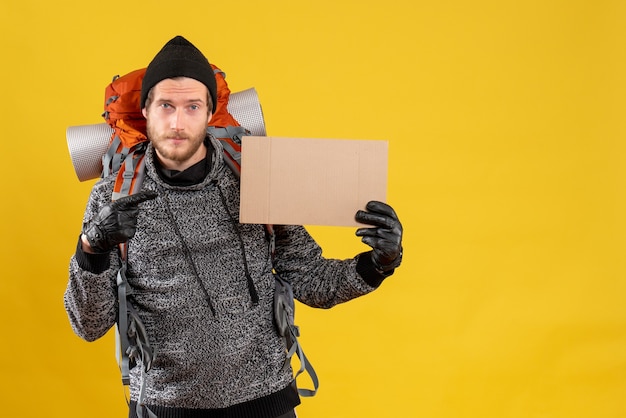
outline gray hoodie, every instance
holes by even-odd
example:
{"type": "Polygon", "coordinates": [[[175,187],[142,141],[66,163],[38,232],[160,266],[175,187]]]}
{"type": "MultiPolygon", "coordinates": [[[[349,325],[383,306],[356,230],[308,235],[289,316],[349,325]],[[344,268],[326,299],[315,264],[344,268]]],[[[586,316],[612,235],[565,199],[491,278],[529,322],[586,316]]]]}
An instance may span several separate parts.
{"type": "MultiPolygon", "coordinates": [[[[136,235],[128,244],[128,282],[132,289],[131,299],[146,327],[156,358],[145,378],[145,404],[176,408],[211,409],[231,407],[273,394],[287,388],[293,380],[292,371],[283,369],[286,357],[285,343],[275,330],[272,315],[274,280],[268,242],[262,225],[238,224],[239,186],[237,179],[224,163],[220,143],[211,137],[213,153],[211,173],[201,183],[190,186],[172,186],[162,181],[156,171],[151,144],[146,151],[146,174],[142,188],[158,192],[158,198],[141,204],[136,235]],[[251,282],[246,279],[246,266],[251,282]]],[[[302,226],[276,226],[275,268],[283,278],[291,282],[296,299],[309,306],[327,308],[365,294],[375,289],[380,282],[367,281],[356,271],[360,256],[345,260],[324,259],[320,248],[302,226]]],[[[65,305],[73,330],[87,342],[100,338],[115,324],[117,313],[116,274],[121,264],[118,252],[113,250],[99,269],[86,270],[79,250],[70,260],[70,276],[65,295],[65,305]]],[[[115,178],[110,176],[94,184],[84,216],[87,222],[110,200],[115,178]]],[[[131,370],[131,399],[137,401],[140,385],[140,367],[131,370]]]]}

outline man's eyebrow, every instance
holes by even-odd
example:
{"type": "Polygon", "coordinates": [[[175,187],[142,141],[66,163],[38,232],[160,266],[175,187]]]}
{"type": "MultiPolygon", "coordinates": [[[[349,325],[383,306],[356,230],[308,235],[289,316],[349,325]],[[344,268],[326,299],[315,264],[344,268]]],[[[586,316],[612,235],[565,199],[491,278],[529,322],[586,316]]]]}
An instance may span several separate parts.
{"type": "MultiPolygon", "coordinates": [[[[188,104],[191,103],[198,103],[207,104],[206,100],[205,100],[201,98],[197,98],[193,99],[189,99],[184,102],[188,104]]],[[[167,97],[163,97],[156,100],[154,101],[157,103],[163,103],[167,102],[168,103],[173,102],[173,100],[167,97]]]]}

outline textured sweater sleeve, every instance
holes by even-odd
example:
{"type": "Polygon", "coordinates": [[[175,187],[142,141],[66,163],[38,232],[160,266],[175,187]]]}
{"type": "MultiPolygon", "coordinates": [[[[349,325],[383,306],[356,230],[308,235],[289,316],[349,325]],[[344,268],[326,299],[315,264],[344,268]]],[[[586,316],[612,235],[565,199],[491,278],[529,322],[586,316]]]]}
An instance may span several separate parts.
{"type": "MultiPolygon", "coordinates": [[[[120,265],[119,258],[116,251],[106,254],[91,255],[83,253],[79,243],[76,249],[76,253],[71,257],[69,265],[69,279],[64,296],[64,304],[72,328],[77,335],[88,341],[93,341],[103,336],[114,324],[117,316],[116,275],[120,265]]],[[[111,191],[110,184],[103,180],[94,186],[84,217],[84,221],[91,219],[105,202],[110,201],[111,191]]]]}
{"type": "Polygon", "coordinates": [[[367,268],[367,261],[359,261],[361,255],[354,258],[343,260],[322,258],[322,250],[319,246],[302,226],[281,226],[276,228],[276,248],[275,267],[277,272],[285,279],[292,283],[295,298],[307,305],[319,308],[329,308],[337,304],[345,302],[373,291],[382,281],[383,277],[377,277],[378,273],[367,268]],[[367,270],[366,278],[361,275],[367,270]]]}

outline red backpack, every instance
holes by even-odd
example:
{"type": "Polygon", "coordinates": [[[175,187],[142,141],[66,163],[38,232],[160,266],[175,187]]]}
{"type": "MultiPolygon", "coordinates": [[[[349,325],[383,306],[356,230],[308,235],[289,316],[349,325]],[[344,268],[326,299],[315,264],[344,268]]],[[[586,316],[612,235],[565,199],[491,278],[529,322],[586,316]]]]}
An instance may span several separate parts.
{"type": "MultiPolygon", "coordinates": [[[[102,177],[117,173],[112,199],[114,200],[140,190],[144,174],[144,157],[148,142],[146,134],[146,121],[140,109],[141,85],[146,68],[129,73],[121,77],[116,76],[105,90],[104,118],[113,130],[108,149],[102,159],[103,170],[102,177]]],[[[125,276],[126,254],[126,243],[120,246],[123,263],[117,278],[118,289],[117,354],[124,384],[129,385],[129,370],[141,359],[143,374],[149,370],[155,354],[150,346],[144,327],[132,304],[127,299],[130,289],[125,276]]],[[[253,134],[265,137],[265,127],[256,127],[256,132],[245,129],[229,111],[229,108],[247,105],[234,103],[223,72],[212,64],[217,84],[217,106],[206,130],[220,141],[224,150],[224,160],[238,178],[241,170],[241,136],[253,134]]],[[[294,323],[294,298],[290,284],[276,275],[276,288],[274,298],[274,319],[277,331],[286,340],[288,351],[286,366],[290,363],[291,356],[297,355],[300,361],[300,368],[296,373],[295,377],[306,371],[311,378],[314,389],[298,389],[301,396],[314,396],[319,385],[316,373],[303,351],[298,341],[299,329],[294,323]]],[[[274,231],[272,225],[265,225],[272,252],[274,247],[274,231]]],[[[256,94],[253,89],[235,94],[256,94]]],[[[250,97],[241,96],[243,101],[251,102],[250,97]]],[[[143,397],[140,396],[139,408],[143,397]]]]}

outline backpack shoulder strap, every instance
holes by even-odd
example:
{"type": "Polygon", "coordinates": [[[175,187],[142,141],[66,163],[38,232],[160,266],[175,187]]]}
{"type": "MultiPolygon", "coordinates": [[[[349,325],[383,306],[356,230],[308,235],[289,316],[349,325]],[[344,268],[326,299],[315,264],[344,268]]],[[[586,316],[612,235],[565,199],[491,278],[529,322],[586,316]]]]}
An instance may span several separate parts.
{"type": "Polygon", "coordinates": [[[295,316],[295,305],[293,291],[290,283],[283,279],[274,271],[275,282],[274,303],[274,323],[279,334],[285,339],[287,346],[287,358],[283,367],[286,368],[290,366],[293,355],[296,354],[300,362],[300,368],[295,374],[294,378],[296,378],[305,371],[308,373],[313,385],[313,389],[306,389],[298,387],[298,392],[301,396],[310,397],[315,395],[319,387],[319,380],[313,367],[306,356],[298,339],[300,335],[298,326],[294,324],[295,316]]]}

